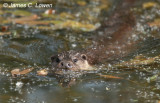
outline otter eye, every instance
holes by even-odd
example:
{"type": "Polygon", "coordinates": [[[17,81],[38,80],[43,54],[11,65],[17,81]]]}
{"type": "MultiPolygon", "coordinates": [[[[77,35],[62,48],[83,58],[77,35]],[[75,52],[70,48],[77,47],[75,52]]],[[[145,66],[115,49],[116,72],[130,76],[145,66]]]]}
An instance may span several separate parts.
{"type": "Polygon", "coordinates": [[[87,58],[88,57],[84,54],[81,55],[82,59],[86,60],[87,58]]]}
{"type": "Polygon", "coordinates": [[[72,60],[76,63],[78,60],[79,59],[76,59],[72,60]]]}

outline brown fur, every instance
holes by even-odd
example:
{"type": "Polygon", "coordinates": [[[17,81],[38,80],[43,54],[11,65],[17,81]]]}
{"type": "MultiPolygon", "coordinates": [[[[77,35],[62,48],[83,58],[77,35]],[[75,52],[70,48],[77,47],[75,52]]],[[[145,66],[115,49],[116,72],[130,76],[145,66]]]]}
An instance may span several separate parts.
{"type": "Polygon", "coordinates": [[[102,32],[105,34],[102,36],[98,37],[98,39],[95,44],[94,47],[85,49],[86,50],[78,51],[72,51],[64,52],[55,56],[54,55],[51,59],[53,68],[59,68],[54,70],[68,69],[71,70],[85,70],[90,69],[91,66],[95,64],[104,62],[117,59],[126,55],[134,48],[134,43],[135,45],[136,41],[132,40],[132,30],[134,27],[135,23],[135,19],[132,13],[129,8],[133,5],[135,0],[124,0],[124,2],[119,5],[115,11],[110,17],[101,27],[101,28],[96,31],[98,34],[98,32],[102,32]],[[57,63],[56,60],[58,57],[59,61],[57,63]],[[78,60],[75,62],[74,63],[74,58],[78,60]]]}

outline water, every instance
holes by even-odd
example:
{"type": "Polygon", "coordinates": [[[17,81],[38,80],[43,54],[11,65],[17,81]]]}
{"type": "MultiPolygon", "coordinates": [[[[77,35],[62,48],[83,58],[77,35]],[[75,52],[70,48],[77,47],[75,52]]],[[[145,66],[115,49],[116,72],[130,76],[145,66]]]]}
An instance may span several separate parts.
{"type": "MultiPolygon", "coordinates": [[[[132,69],[130,68],[125,68],[96,72],[86,74],[78,78],[74,85],[70,86],[63,86],[59,83],[57,78],[48,76],[37,76],[36,71],[40,69],[51,68],[50,57],[56,53],[68,50],[85,48],[92,44],[91,36],[98,36],[93,32],[89,32],[74,30],[71,28],[59,30],[43,30],[25,25],[7,23],[6,25],[10,26],[11,35],[6,35],[0,36],[0,99],[0,103],[65,103],[118,103],[138,103],[142,102],[147,103],[152,103],[159,102],[160,98],[160,92],[159,63],[152,65],[145,66],[141,69],[137,68],[132,69]],[[36,68],[30,73],[25,76],[21,76],[14,78],[11,75],[10,71],[16,68],[23,69],[32,67],[36,68]],[[111,79],[98,76],[97,74],[111,75],[114,76],[121,77],[124,79],[111,79]],[[155,76],[158,75],[156,79],[152,81],[151,77],[155,76]]],[[[144,41],[138,44],[140,48],[132,53],[130,55],[128,58],[124,58],[124,60],[128,60],[133,57],[137,55],[142,54],[147,57],[152,57],[156,56],[160,54],[159,28],[151,27],[145,24],[149,21],[153,21],[154,19],[159,17],[159,8],[154,7],[149,9],[144,9],[143,10],[141,6],[137,6],[135,10],[132,11],[141,18],[137,18],[136,27],[133,33],[141,35],[144,41]]],[[[58,13],[65,12],[78,16],[75,20],[82,21],[87,21],[92,24],[96,24],[103,20],[105,15],[101,15],[97,11],[100,9],[96,6],[102,5],[104,1],[95,0],[93,1],[84,1],[88,4],[85,6],[75,6],[75,2],[71,1],[67,2],[57,1],[56,9],[58,13]],[[96,18],[88,19],[88,17],[85,17],[87,10],[92,10],[92,8],[96,8],[94,10],[89,12],[89,15],[93,16],[96,18]],[[82,13],[82,17],[79,17],[80,13],[82,13]],[[78,11],[83,10],[83,13],[78,11]]],[[[35,13],[41,13],[46,10],[42,9],[39,10],[32,8],[24,10],[35,13]]],[[[106,11],[112,9],[116,3],[114,1],[113,4],[110,8],[103,12],[108,13],[110,12],[106,11]]],[[[6,15],[12,17],[11,14],[0,14],[0,17],[7,17],[6,15]]],[[[159,5],[159,1],[155,3],[159,5]]],[[[2,10],[6,11],[9,9],[4,9],[2,10]]],[[[102,67],[107,69],[106,66],[102,67]]],[[[0,24],[1,27],[4,24],[0,24]]],[[[136,3],[139,5],[141,3],[136,3]]]]}

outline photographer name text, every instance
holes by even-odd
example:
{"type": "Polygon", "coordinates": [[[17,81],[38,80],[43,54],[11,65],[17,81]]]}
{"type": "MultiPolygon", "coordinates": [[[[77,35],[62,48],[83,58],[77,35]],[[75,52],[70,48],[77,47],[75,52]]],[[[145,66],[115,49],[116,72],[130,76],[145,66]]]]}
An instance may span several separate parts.
{"type": "Polygon", "coordinates": [[[14,3],[3,3],[3,7],[8,8],[8,7],[11,8],[28,8],[26,7],[30,8],[34,7],[35,8],[52,8],[53,5],[51,4],[46,4],[42,3],[44,4],[38,3],[33,3],[35,4],[31,3],[26,4],[14,3]]]}

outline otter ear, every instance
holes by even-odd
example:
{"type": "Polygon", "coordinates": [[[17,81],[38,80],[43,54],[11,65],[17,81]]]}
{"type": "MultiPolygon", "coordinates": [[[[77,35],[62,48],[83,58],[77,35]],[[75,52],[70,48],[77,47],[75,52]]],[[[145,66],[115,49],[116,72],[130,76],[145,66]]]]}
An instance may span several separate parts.
{"type": "Polygon", "coordinates": [[[51,61],[53,61],[57,58],[54,54],[52,57],[51,55],[51,61]]]}
{"type": "Polygon", "coordinates": [[[87,56],[84,54],[81,55],[82,59],[87,60],[87,56]]]}
{"type": "Polygon", "coordinates": [[[51,57],[51,61],[54,62],[60,63],[59,62],[61,61],[58,56],[59,55],[55,55],[51,57]]]}

